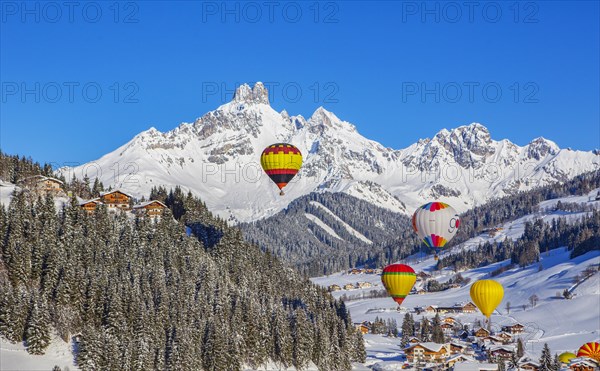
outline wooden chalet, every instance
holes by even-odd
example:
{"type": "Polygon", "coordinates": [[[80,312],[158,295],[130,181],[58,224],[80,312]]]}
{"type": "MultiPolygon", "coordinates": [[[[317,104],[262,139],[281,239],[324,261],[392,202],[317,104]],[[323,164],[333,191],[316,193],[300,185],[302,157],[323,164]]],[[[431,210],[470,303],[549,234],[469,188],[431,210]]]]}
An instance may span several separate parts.
{"type": "Polygon", "coordinates": [[[573,358],[570,362],[568,366],[569,370],[576,371],[596,371],[600,369],[600,364],[593,359],[585,357],[579,358],[573,358]]]}
{"type": "Polygon", "coordinates": [[[79,205],[83,210],[89,213],[93,213],[100,204],[102,204],[99,198],[94,198],[96,199],[93,199],[81,202],[79,205]]]}
{"type": "Polygon", "coordinates": [[[19,180],[18,184],[29,191],[34,192],[39,195],[47,194],[51,194],[54,196],[64,194],[63,186],[63,182],[55,178],[38,175],[29,177],[19,180]]]}
{"type": "Polygon", "coordinates": [[[453,331],[454,327],[455,326],[449,323],[442,323],[440,326],[442,329],[444,333],[451,333],[453,331]]]}
{"type": "Polygon", "coordinates": [[[521,363],[519,363],[518,367],[523,370],[532,371],[538,371],[540,367],[540,365],[539,363],[534,361],[529,360],[521,363]]]}
{"type": "Polygon", "coordinates": [[[489,355],[493,357],[497,357],[505,359],[510,359],[515,351],[513,347],[503,346],[494,346],[489,349],[489,355]]]}
{"type": "Polygon", "coordinates": [[[513,335],[516,334],[521,334],[525,331],[524,330],[525,327],[519,323],[515,323],[517,324],[504,326],[502,327],[502,331],[513,335]]]}
{"type": "Polygon", "coordinates": [[[152,218],[160,217],[164,212],[166,205],[161,202],[157,200],[154,200],[146,202],[133,206],[133,212],[138,215],[151,217],[152,218]]]}
{"type": "Polygon", "coordinates": [[[444,362],[444,366],[448,368],[453,368],[456,363],[459,362],[473,362],[476,360],[475,359],[469,356],[462,354],[457,354],[450,357],[446,360],[444,362]]]}
{"type": "Polygon", "coordinates": [[[443,320],[444,323],[452,324],[452,325],[456,323],[456,321],[454,317],[445,317],[443,320]]]}
{"type": "Polygon", "coordinates": [[[426,342],[424,343],[419,343],[410,345],[404,350],[408,361],[411,362],[419,361],[432,362],[441,361],[449,357],[450,353],[449,346],[448,344],[439,344],[431,342],[426,342]]]}
{"type": "Polygon", "coordinates": [[[343,286],[344,290],[351,290],[355,289],[355,288],[354,284],[349,283],[343,286]]]}
{"type": "Polygon", "coordinates": [[[502,340],[505,344],[513,342],[513,338],[512,335],[506,332],[501,332],[497,334],[496,337],[502,339],[502,340]]]}
{"type": "Polygon", "coordinates": [[[482,342],[486,344],[496,345],[500,345],[504,344],[504,340],[503,339],[493,335],[489,335],[481,339],[482,342]]]}
{"type": "Polygon", "coordinates": [[[475,313],[477,310],[477,308],[475,304],[471,302],[469,302],[467,303],[462,305],[461,307],[462,313],[475,313]]]}
{"type": "Polygon", "coordinates": [[[340,286],[336,284],[333,284],[329,286],[328,289],[331,292],[336,291],[340,291],[341,289],[341,287],[340,286]]]}
{"type": "Polygon", "coordinates": [[[450,352],[453,354],[460,354],[464,353],[467,349],[467,346],[459,343],[453,342],[451,342],[450,345],[450,352]]]}
{"type": "Polygon", "coordinates": [[[490,332],[486,329],[482,327],[481,327],[475,331],[474,334],[476,337],[483,338],[488,337],[490,334],[490,332]]]}
{"type": "Polygon", "coordinates": [[[360,331],[363,335],[369,333],[369,327],[363,323],[359,323],[361,324],[355,324],[355,328],[360,331]]]}
{"type": "Polygon", "coordinates": [[[436,313],[438,309],[439,308],[435,305],[429,305],[423,310],[428,313],[436,313]]]}
{"type": "Polygon", "coordinates": [[[130,203],[133,197],[119,190],[108,192],[100,195],[100,201],[106,205],[111,210],[130,210],[130,203]]]}

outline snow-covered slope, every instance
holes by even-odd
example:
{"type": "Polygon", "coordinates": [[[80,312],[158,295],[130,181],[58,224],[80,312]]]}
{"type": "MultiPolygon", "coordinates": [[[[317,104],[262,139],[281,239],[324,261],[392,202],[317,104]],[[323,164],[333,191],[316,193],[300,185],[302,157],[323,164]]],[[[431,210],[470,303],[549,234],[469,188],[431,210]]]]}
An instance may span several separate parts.
{"type": "Polygon", "coordinates": [[[108,187],[121,188],[135,195],[147,195],[153,186],[163,185],[169,188],[178,185],[202,197],[212,211],[233,221],[248,221],[272,215],[300,196],[313,192],[345,192],[391,210],[410,213],[425,200],[433,198],[450,202],[461,212],[490,198],[572,177],[583,172],[599,168],[600,156],[590,152],[559,149],[556,144],[541,137],[522,147],[505,140],[495,141],[483,125],[475,123],[450,130],[443,129],[432,138],[424,139],[402,150],[387,148],[360,135],[354,126],[321,107],[308,119],[273,110],[268,101],[268,93],[263,84],[258,83],[251,89],[247,84],[238,88],[232,101],[190,123],[184,123],[164,134],[153,128],[139,134],[126,144],[95,161],[75,168],[64,168],[60,170],[69,180],[73,174],[81,179],[86,173],[93,180],[96,176],[108,187]],[[279,197],[277,189],[263,173],[259,161],[263,147],[276,142],[289,142],[297,146],[304,155],[304,165],[300,172],[286,188],[286,197],[279,197]]]}
{"type": "Polygon", "coordinates": [[[6,371],[29,370],[33,371],[37,370],[44,371],[48,371],[52,370],[54,366],[59,366],[61,369],[74,371],[79,369],[74,363],[74,358],[71,350],[73,345],[66,343],[58,336],[53,336],[51,342],[44,355],[32,355],[27,352],[23,344],[13,344],[7,341],[4,337],[0,336],[0,370],[6,371]]]}
{"type": "MultiPolygon", "coordinates": [[[[552,352],[575,351],[584,342],[600,340],[600,273],[598,272],[578,285],[574,284],[575,278],[590,266],[598,267],[600,263],[600,251],[593,251],[570,260],[566,247],[542,253],[540,262],[524,268],[512,268],[493,278],[501,283],[505,289],[504,299],[491,317],[495,328],[517,322],[526,325],[527,332],[523,336],[529,357],[539,358],[543,344],[548,343],[552,352]],[[566,288],[575,296],[569,301],[556,296],[566,288]],[[538,304],[532,308],[528,299],[534,294],[540,298],[538,304]],[[511,302],[510,314],[506,308],[506,302],[511,302]]],[[[383,290],[379,274],[347,274],[343,272],[313,279],[313,282],[325,287],[334,284],[341,286],[349,283],[370,282],[374,287],[360,289],[336,291],[332,293],[335,297],[347,297],[346,305],[350,311],[354,322],[373,321],[375,317],[396,319],[400,326],[405,312],[398,312],[396,303],[389,298],[359,299],[372,290],[383,290]]],[[[538,212],[498,226],[503,228],[494,237],[485,233],[470,239],[444,253],[453,254],[465,249],[476,249],[478,245],[488,241],[500,241],[507,238],[517,239],[523,234],[525,222],[541,217],[546,222],[562,216],[570,223],[574,223],[587,212],[566,213],[559,210],[550,211],[559,201],[563,203],[576,203],[600,209],[600,201],[590,201],[598,193],[597,189],[585,195],[559,198],[541,202],[538,212]]],[[[407,308],[422,307],[430,305],[451,306],[457,303],[470,301],[469,284],[462,287],[421,295],[408,295],[402,306],[407,308]]],[[[369,364],[390,362],[395,365],[401,354],[400,341],[369,333],[365,338],[369,364]]],[[[436,262],[432,256],[426,257],[413,256],[403,261],[417,271],[424,271],[440,282],[445,282],[456,274],[452,269],[435,270],[436,262]]],[[[511,262],[503,261],[483,267],[462,271],[461,275],[472,282],[489,277],[491,272],[511,262]]],[[[462,323],[471,323],[484,317],[479,313],[451,315],[462,323]]],[[[418,281],[415,287],[420,289],[422,282],[418,281]]]]}

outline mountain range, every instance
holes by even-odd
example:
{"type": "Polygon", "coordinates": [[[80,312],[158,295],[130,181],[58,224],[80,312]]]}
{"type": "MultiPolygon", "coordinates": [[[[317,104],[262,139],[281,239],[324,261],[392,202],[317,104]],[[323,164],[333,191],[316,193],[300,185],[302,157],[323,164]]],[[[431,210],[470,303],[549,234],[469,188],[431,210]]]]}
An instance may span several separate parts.
{"type": "Polygon", "coordinates": [[[431,138],[422,139],[404,149],[391,149],[361,135],[353,125],[320,106],[309,119],[275,111],[269,104],[268,91],[261,82],[251,87],[245,84],[238,87],[232,100],[190,123],[183,123],[168,132],[161,132],[154,128],[141,132],[127,143],[97,160],[74,168],[63,168],[58,171],[66,176],[97,178],[107,187],[122,189],[136,197],[147,196],[153,186],[180,187],[201,197],[212,211],[232,223],[248,222],[271,216],[284,209],[295,199],[316,192],[341,192],[395,212],[409,215],[421,204],[432,199],[448,202],[461,212],[494,198],[558,181],[564,181],[582,173],[600,168],[600,156],[597,152],[562,149],[550,140],[540,137],[521,147],[506,139],[494,140],[486,127],[477,123],[441,130],[431,138]],[[302,151],[304,162],[302,169],[285,189],[285,196],[279,196],[279,191],[260,168],[260,154],[267,145],[278,142],[292,143],[302,151]]]}

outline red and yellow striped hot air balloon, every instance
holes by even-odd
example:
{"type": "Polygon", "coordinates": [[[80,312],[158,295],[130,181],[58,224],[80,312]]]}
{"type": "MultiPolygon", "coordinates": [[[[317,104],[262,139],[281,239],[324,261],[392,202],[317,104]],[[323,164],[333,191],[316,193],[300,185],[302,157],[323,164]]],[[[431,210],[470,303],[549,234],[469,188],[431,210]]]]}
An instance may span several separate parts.
{"type": "Polygon", "coordinates": [[[597,361],[600,361],[600,344],[597,342],[589,342],[580,347],[577,353],[577,357],[586,357],[594,359],[597,361]]]}
{"type": "Polygon", "coordinates": [[[389,295],[400,305],[409,293],[416,281],[416,275],[414,270],[410,266],[402,264],[391,264],[384,268],[381,279],[389,295]]]}
{"type": "Polygon", "coordinates": [[[280,195],[284,195],[283,189],[299,171],[302,165],[302,155],[298,148],[293,145],[286,143],[277,143],[268,146],[262,153],[261,158],[261,164],[264,170],[271,179],[278,187],[281,190],[280,195]]]}

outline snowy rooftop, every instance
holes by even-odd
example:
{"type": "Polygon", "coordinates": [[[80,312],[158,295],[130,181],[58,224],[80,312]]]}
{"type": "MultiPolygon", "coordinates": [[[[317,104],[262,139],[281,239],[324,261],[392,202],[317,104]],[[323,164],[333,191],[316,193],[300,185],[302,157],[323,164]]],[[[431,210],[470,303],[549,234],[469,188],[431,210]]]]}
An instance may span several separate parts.
{"type": "Polygon", "coordinates": [[[457,362],[454,366],[454,371],[489,371],[487,370],[493,371],[498,370],[498,364],[488,363],[466,362],[457,362]]]}

